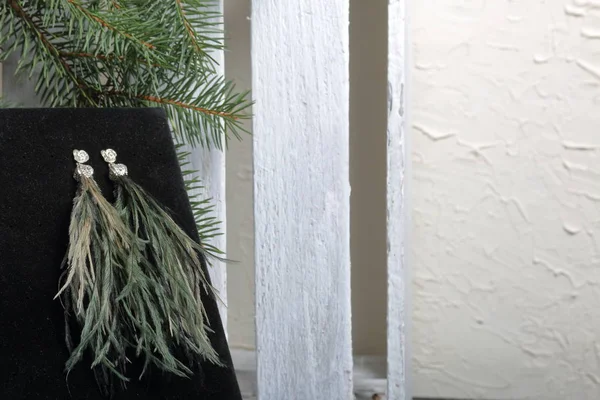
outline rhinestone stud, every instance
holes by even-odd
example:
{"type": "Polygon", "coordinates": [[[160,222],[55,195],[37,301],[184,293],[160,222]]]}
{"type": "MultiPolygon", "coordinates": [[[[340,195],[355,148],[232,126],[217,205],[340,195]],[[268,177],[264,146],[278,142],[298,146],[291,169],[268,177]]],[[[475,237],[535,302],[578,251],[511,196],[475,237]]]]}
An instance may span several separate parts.
{"type": "Polygon", "coordinates": [[[102,156],[107,163],[112,163],[116,162],[117,156],[117,152],[112,149],[105,149],[107,150],[102,150],[101,153],[102,156]]]}
{"type": "Polygon", "coordinates": [[[83,150],[74,150],[73,153],[74,158],[77,163],[85,163],[89,160],[89,156],[87,152],[83,150]]]}

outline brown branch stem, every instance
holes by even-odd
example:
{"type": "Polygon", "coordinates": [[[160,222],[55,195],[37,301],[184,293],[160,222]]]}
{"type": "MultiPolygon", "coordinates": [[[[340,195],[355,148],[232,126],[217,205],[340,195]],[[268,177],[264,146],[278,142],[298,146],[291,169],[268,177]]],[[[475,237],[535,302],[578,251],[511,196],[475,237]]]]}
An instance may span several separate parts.
{"type": "MultiPolygon", "coordinates": [[[[96,54],[81,52],[60,52],[61,56],[67,58],[92,58],[105,61],[108,61],[115,58],[122,61],[126,58],[122,56],[110,55],[96,54]]],[[[152,64],[148,64],[146,60],[138,59],[137,61],[141,64],[151,65],[154,67],[162,68],[162,65],[156,63],[152,64]]]]}
{"type": "MultiPolygon", "coordinates": [[[[157,96],[145,95],[139,94],[141,95],[134,95],[135,98],[142,100],[153,102],[159,104],[163,104],[172,105],[184,108],[189,109],[209,115],[215,115],[221,117],[236,120],[240,118],[230,113],[218,111],[196,106],[183,102],[171,99],[162,98],[157,96]]],[[[119,96],[124,96],[128,97],[130,96],[122,92],[114,91],[106,92],[104,94],[119,96]]]]}
{"type": "Polygon", "coordinates": [[[195,32],[193,28],[187,19],[183,7],[182,1],[180,0],[176,0],[176,3],[178,8],[185,28],[192,40],[192,42],[197,51],[201,52],[201,49],[198,43],[197,37],[195,32]]]}
{"type": "MultiPolygon", "coordinates": [[[[101,55],[102,54],[95,55],[90,53],[72,52],[60,52],[60,56],[67,58],[92,58],[102,60],[108,60],[116,57],[113,56],[109,56],[101,55]]],[[[119,59],[123,59],[123,57],[118,57],[119,59]]]]}

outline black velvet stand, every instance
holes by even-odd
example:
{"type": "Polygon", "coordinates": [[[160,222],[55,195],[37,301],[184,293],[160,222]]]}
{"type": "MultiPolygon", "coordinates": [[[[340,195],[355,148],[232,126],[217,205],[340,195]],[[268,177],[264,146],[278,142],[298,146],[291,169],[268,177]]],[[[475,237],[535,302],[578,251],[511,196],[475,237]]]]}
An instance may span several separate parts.
{"type": "MultiPolygon", "coordinates": [[[[64,320],[61,303],[53,298],[57,291],[61,264],[68,244],[68,225],[76,184],[73,176],[74,166],[72,149],[84,149],[90,154],[90,164],[95,170],[95,177],[108,200],[113,199],[107,166],[100,154],[101,149],[112,148],[118,152],[118,161],[128,165],[130,176],[172,211],[173,217],[194,239],[198,238],[164,111],[157,109],[0,109],[0,400],[105,400],[98,390],[87,359],[66,379],[63,368],[68,355],[64,341],[64,320]]],[[[214,333],[210,338],[227,367],[218,367],[207,363],[190,379],[176,378],[154,371],[138,381],[137,374],[127,388],[118,390],[113,399],[181,400],[188,399],[242,400],[215,299],[203,298],[214,333]]],[[[135,371],[139,366],[135,361],[129,371],[135,371]]]]}

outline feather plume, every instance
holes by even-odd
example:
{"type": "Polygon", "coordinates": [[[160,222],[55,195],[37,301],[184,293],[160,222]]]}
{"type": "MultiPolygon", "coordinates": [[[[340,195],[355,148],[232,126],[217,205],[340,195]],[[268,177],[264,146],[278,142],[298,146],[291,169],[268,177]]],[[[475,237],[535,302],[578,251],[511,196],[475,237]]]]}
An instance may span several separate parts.
{"type": "Polygon", "coordinates": [[[201,291],[205,291],[210,295],[216,295],[215,290],[210,284],[202,268],[205,252],[202,246],[190,238],[152,196],[127,176],[112,176],[116,184],[116,201],[115,206],[128,226],[136,235],[147,243],[144,249],[145,258],[149,261],[145,266],[145,273],[158,285],[156,292],[164,304],[165,318],[168,323],[167,333],[188,356],[188,361],[202,359],[221,366],[219,356],[212,346],[208,336],[210,329],[205,309],[201,300],[201,291]]]}

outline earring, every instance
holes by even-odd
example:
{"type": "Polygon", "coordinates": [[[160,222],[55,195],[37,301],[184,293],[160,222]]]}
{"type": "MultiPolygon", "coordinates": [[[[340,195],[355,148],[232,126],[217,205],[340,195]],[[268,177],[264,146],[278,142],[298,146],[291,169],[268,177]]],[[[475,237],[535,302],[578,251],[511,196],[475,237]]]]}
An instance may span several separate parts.
{"type": "Polygon", "coordinates": [[[111,372],[125,382],[127,378],[123,374],[131,327],[127,313],[132,311],[128,304],[123,301],[132,289],[132,275],[139,267],[142,243],[126,226],[115,209],[103,196],[93,176],[95,170],[87,164],[89,156],[84,150],[74,150],[73,154],[76,164],[74,176],[79,185],[73,203],[69,228],[69,245],[63,264],[64,271],[61,276],[60,288],[55,298],[60,297],[65,310],[66,326],[66,341],[70,354],[65,366],[67,375],[83,357],[84,353],[90,352],[93,360],[92,367],[101,386],[106,390],[111,372]],[[79,342],[75,345],[69,327],[73,321],[80,326],[79,342]]]}
{"type": "MultiPolygon", "coordinates": [[[[194,372],[174,355],[174,345],[183,344],[193,350],[198,342],[179,326],[189,321],[178,320],[175,310],[179,307],[193,309],[198,305],[193,298],[189,303],[177,302],[178,298],[172,298],[148,258],[144,257],[146,242],[136,235],[125,222],[116,208],[105,199],[93,177],[94,169],[85,163],[90,159],[84,150],[75,150],[73,154],[77,164],[74,176],[78,183],[77,193],[74,199],[69,229],[69,244],[58,294],[65,310],[67,347],[71,353],[65,367],[67,374],[81,361],[85,353],[90,353],[93,361],[91,365],[101,390],[105,395],[113,391],[113,377],[117,377],[123,386],[129,381],[125,371],[130,361],[128,357],[134,354],[143,361],[142,377],[149,366],[154,365],[159,369],[183,377],[189,376],[194,372]],[[70,328],[71,322],[78,323],[81,332],[79,341],[75,345],[70,328]]],[[[172,292],[179,293],[177,287],[172,292]]]]}
{"type": "Polygon", "coordinates": [[[144,270],[156,285],[154,293],[158,297],[156,301],[163,305],[168,328],[166,333],[183,349],[191,363],[200,358],[218,365],[222,364],[207,335],[211,330],[201,298],[201,290],[206,291],[210,295],[216,296],[215,290],[210,284],[202,268],[202,261],[205,254],[203,247],[188,236],[155,199],[129,177],[127,167],[123,164],[116,164],[117,154],[112,148],[101,151],[101,155],[108,164],[110,178],[115,184],[115,206],[122,219],[131,231],[146,243],[144,250],[144,259],[149,261],[144,270]]]}

